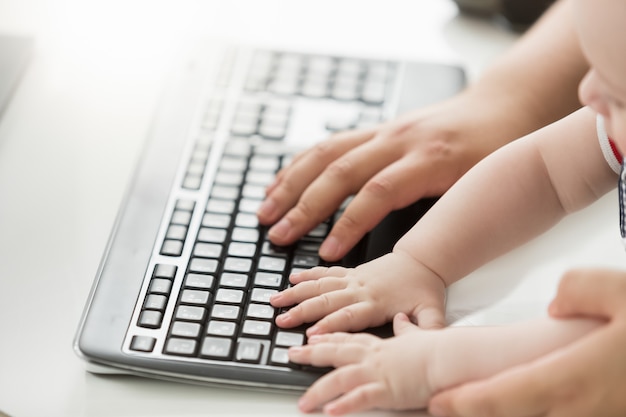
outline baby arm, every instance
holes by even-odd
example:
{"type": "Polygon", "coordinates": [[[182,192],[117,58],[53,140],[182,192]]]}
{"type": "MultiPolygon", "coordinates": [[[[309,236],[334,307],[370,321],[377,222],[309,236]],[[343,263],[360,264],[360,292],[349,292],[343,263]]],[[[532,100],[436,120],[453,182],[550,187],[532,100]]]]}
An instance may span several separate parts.
{"type": "Polygon", "coordinates": [[[440,390],[470,381],[487,377],[505,369],[534,360],[573,342],[602,324],[598,321],[588,320],[565,320],[543,319],[506,326],[488,327],[447,328],[442,330],[422,330],[411,324],[405,315],[399,314],[394,320],[395,338],[381,339],[369,334],[335,333],[314,337],[307,346],[290,349],[291,361],[319,366],[333,366],[337,368],[319,379],[300,399],[299,406],[302,411],[309,412],[321,407],[328,415],[338,415],[375,408],[400,410],[424,408],[433,394],[440,390]]]}

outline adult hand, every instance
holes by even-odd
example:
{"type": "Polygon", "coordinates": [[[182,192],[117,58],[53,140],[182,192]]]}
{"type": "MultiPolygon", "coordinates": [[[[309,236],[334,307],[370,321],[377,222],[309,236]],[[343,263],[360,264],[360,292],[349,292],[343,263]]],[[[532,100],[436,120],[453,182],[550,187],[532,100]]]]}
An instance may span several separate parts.
{"type": "Polygon", "coordinates": [[[535,361],[503,372],[488,379],[463,385],[457,388],[442,392],[433,397],[429,405],[429,411],[436,416],[488,417],[492,416],[509,417],[535,417],[539,416],[560,417],[616,417],[626,415],[626,325],[626,273],[618,271],[598,270],[573,270],[564,275],[556,297],[549,309],[551,315],[558,317],[591,317],[605,319],[607,324],[577,341],[535,361]]]}
{"type": "Polygon", "coordinates": [[[290,165],[279,172],[274,183],[266,189],[266,199],[257,213],[261,223],[268,225],[277,222],[269,231],[270,240],[277,245],[291,244],[333,214],[348,196],[355,195],[343,214],[335,224],[320,250],[321,257],[330,261],[339,260],[369,231],[393,210],[405,207],[421,198],[441,195],[473,165],[493,150],[516,137],[517,132],[510,132],[511,125],[500,128],[485,122],[484,118],[493,116],[493,100],[469,93],[457,96],[445,102],[408,113],[395,120],[371,129],[342,132],[296,156],[290,165]]]}

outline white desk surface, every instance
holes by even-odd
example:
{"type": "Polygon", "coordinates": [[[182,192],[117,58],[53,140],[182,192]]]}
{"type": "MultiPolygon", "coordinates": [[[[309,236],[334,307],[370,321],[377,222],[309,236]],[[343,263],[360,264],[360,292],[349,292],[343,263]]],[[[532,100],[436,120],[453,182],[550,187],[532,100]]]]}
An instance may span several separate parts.
{"type": "MultiPolygon", "coordinates": [[[[32,62],[0,123],[0,409],[14,417],[47,416],[184,416],[237,415],[298,416],[295,395],[263,393],[171,383],[132,377],[107,377],[90,375],[72,350],[72,340],[120,202],[147,130],[174,50],[184,39],[216,35],[277,45],[359,55],[423,59],[462,63],[473,80],[485,65],[513,42],[516,36],[494,24],[458,16],[455,6],[447,0],[321,1],[303,3],[286,0],[0,0],[0,32],[34,35],[37,43],[32,62]]],[[[614,192],[590,208],[568,219],[548,234],[480,270],[449,290],[448,318],[460,324],[504,323],[542,314],[562,271],[574,265],[623,266],[623,252],[618,238],[616,199],[614,192]]],[[[376,411],[365,415],[396,415],[376,411]]]]}

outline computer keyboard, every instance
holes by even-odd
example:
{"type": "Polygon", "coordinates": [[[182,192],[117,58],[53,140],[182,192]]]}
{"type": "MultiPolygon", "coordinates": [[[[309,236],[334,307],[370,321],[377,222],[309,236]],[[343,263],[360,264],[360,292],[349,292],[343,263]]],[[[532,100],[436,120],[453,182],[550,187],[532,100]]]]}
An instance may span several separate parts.
{"type": "Polygon", "coordinates": [[[205,109],[178,183],[174,185],[172,209],[164,219],[164,236],[155,244],[154,265],[147,275],[143,292],[136,306],[136,318],[127,335],[127,353],[148,354],[199,361],[218,361],[238,364],[298,368],[288,360],[287,348],[306,343],[305,326],[294,329],[279,329],[273,322],[279,310],[269,304],[270,296],[288,287],[290,273],[323,264],[317,253],[322,242],[332,226],[334,217],[319,225],[294,245],[278,248],[268,240],[266,228],[259,225],[256,212],[265,195],[265,188],[272,182],[277,171],[289,162],[294,148],[284,144],[286,136],[297,129],[299,107],[309,108],[321,100],[345,105],[343,110],[320,122],[327,135],[335,131],[379,123],[383,117],[382,105],[394,76],[395,63],[266,51],[257,51],[252,57],[239,92],[232,92],[233,57],[227,55],[205,109]],[[218,148],[213,138],[219,130],[227,132],[228,139],[218,148]]]}
{"type": "MultiPolygon", "coordinates": [[[[214,383],[285,390],[303,390],[327,370],[301,366],[288,362],[287,348],[306,343],[306,325],[290,329],[277,328],[274,318],[283,311],[269,304],[271,295],[288,287],[291,272],[325,264],[318,256],[319,247],[346,204],[293,245],[278,248],[267,239],[267,228],[259,225],[255,215],[275,174],[299,152],[342,130],[370,127],[408,110],[440,101],[458,92],[466,83],[461,67],[430,62],[396,61],[273,50],[211,41],[190,45],[166,84],[151,129],[104,254],[75,339],[75,350],[94,373],[126,373],[191,382],[214,383]]],[[[435,200],[426,199],[387,215],[339,264],[351,267],[389,252],[398,239],[428,210],[435,200]]],[[[390,335],[388,327],[368,330],[382,336],[390,335]]]]}

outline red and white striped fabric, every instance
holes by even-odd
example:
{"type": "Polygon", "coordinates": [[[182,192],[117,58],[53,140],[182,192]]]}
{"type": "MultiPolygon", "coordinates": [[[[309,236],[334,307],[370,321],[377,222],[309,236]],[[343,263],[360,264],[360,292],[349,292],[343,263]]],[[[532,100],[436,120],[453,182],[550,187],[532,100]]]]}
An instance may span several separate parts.
{"type": "Polygon", "coordinates": [[[619,175],[621,171],[623,162],[623,157],[620,153],[612,140],[608,136],[605,129],[604,120],[601,115],[597,115],[596,122],[597,135],[604,157],[611,168],[619,175]]]}

